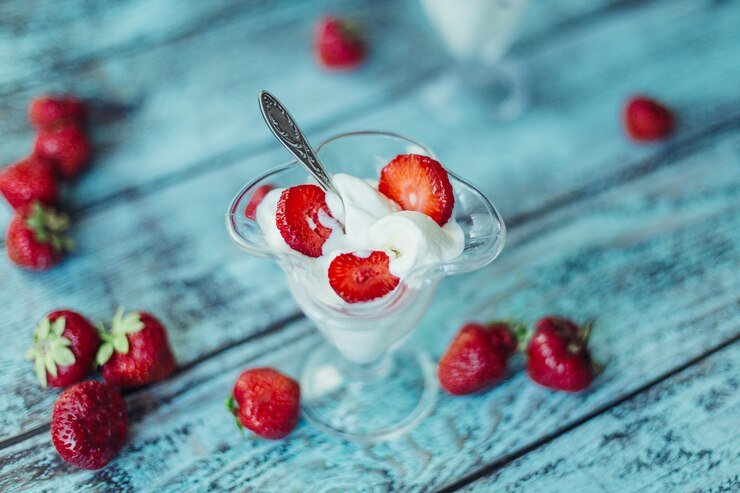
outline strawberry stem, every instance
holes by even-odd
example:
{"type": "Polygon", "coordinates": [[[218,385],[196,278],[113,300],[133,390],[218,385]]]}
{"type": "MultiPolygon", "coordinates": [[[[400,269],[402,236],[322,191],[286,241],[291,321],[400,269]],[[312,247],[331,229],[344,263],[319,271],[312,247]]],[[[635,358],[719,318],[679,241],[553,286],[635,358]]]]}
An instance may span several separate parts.
{"type": "Polygon", "coordinates": [[[580,338],[585,346],[588,342],[594,323],[594,320],[587,320],[583,325],[579,334],[580,338]]]}
{"type": "Polygon", "coordinates": [[[242,434],[244,434],[244,428],[240,421],[238,417],[238,411],[239,407],[233,396],[234,395],[230,395],[224,402],[224,404],[229,413],[234,417],[235,424],[242,434]]]}
{"type": "Polygon", "coordinates": [[[517,342],[517,350],[521,352],[525,352],[531,336],[530,330],[525,322],[509,319],[504,319],[506,320],[496,321],[491,323],[502,323],[506,324],[517,342]]]}

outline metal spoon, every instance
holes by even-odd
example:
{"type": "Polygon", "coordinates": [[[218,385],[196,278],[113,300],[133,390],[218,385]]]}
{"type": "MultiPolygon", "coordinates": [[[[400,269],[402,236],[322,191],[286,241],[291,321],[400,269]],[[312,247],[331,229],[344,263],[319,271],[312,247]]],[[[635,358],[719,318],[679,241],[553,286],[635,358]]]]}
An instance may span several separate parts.
{"type": "Polygon", "coordinates": [[[330,176],[322,165],[315,152],[298,126],[295,121],[282,104],[269,92],[262,90],[259,97],[259,103],[263,118],[274,135],[281,143],[308,171],[325,191],[332,191],[341,201],[341,197],[333,184],[330,176]]]}

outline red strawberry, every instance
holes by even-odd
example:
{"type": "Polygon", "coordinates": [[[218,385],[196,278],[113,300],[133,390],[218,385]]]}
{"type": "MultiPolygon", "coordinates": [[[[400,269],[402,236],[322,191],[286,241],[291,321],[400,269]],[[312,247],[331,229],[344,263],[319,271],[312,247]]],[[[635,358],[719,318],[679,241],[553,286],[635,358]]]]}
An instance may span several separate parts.
{"type": "Polygon", "coordinates": [[[639,141],[646,141],[657,140],[665,137],[672,133],[675,121],[672,112],[666,107],[657,101],[644,97],[638,96],[630,99],[626,105],[624,111],[624,122],[627,132],[632,139],[639,141]]]}
{"type": "Polygon", "coordinates": [[[226,403],[228,409],[237,419],[237,424],[249,429],[262,438],[277,440],[286,436],[294,429],[299,419],[300,411],[300,389],[298,383],[293,379],[271,368],[255,368],[243,371],[236,380],[231,396],[226,403]]]}
{"type": "Polygon", "coordinates": [[[531,379],[542,386],[557,390],[569,392],[577,392],[586,389],[591,383],[595,377],[596,373],[590,354],[587,348],[588,326],[582,329],[568,319],[549,316],[541,319],[535,324],[535,331],[528,345],[526,370],[531,379]]]}
{"type": "Polygon", "coordinates": [[[65,252],[71,250],[74,246],[73,242],[64,235],[64,231],[69,227],[69,221],[66,215],[60,214],[38,202],[34,202],[30,205],[16,211],[8,227],[6,234],[6,247],[8,256],[12,262],[19,266],[39,270],[46,269],[59,262],[65,252]]]}
{"type": "Polygon", "coordinates": [[[325,201],[325,193],[319,186],[308,184],[287,188],[281,194],[278,204],[276,216],[276,223],[282,237],[292,249],[311,257],[321,257],[323,245],[332,232],[331,228],[325,225],[326,219],[332,217],[329,209],[325,201]]]}
{"type": "Polygon", "coordinates": [[[32,156],[7,167],[0,172],[0,192],[12,207],[17,209],[34,201],[39,201],[46,204],[52,204],[57,200],[58,192],[53,166],[47,161],[32,156]]]}
{"type": "Polygon", "coordinates": [[[378,186],[379,191],[399,204],[403,210],[411,210],[421,212],[429,216],[441,226],[445,224],[451,216],[455,200],[453,190],[447,172],[439,162],[429,157],[415,154],[398,155],[382,169],[378,186]]]}
{"type": "Polygon", "coordinates": [[[100,469],[118,455],[126,439],[128,431],[128,422],[126,404],[118,390],[104,383],[92,380],[79,383],[70,387],[60,394],[54,405],[51,426],[52,442],[63,460],[75,466],[86,469],[100,469]]]}
{"type": "Polygon", "coordinates": [[[245,208],[245,216],[249,219],[254,220],[256,216],[256,212],[257,208],[261,203],[264,199],[267,194],[275,188],[275,187],[269,184],[265,184],[257,188],[252,194],[245,208]]]}
{"type": "Polygon", "coordinates": [[[79,174],[89,160],[92,152],[91,145],[84,131],[78,124],[68,123],[40,130],[36,139],[34,147],[34,154],[50,161],[56,165],[58,171],[63,178],[73,178],[79,174]]]}
{"type": "Polygon", "coordinates": [[[362,257],[352,253],[341,254],[334,258],[330,264],[328,271],[329,282],[334,291],[345,301],[349,303],[366,302],[383,296],[394,290],[399,283],[399,278],[390,273],[389,266],[389,258],[387,254],[381,251],[372,251],[368,257],[362,257]]]}
{"type": "Polygon", "coordinates": [[[39,128],[45,129],[62,122],[70,121],[80,123],[84,121],[86,113],[85,103],[79,99],[69,95],[59,96],[50,95],[39,97],[33,100],[29,107],[29,119],[32,125],[39,128]]]}
{"type": "Polygon", "coordinates": [[[357,67],[364,59],[366,50],[359,23],[340,19],[332,16],[327,16],[320,20],[317,26],[315,38],[315,48],[318,59],[328,69],[351,69],[357,67]]]}
{"type": "Polygon", "coordinates": [[[98,333],[94,326],[80,314],[67,310],[59,310],[50,313],[42,319],[36,329],[34,337],[34,345],[26,353],[27,358],[34,360],[36,373],[42,386],[63,387],[79,382],[91,371],[100,342],[98,333]]]}
{"type": "Polygon", "coordinates": [[[112,385],[123,387],[135,387],[161,380],[169,376],[175,370],[176,364],[164,326],[153,316],[144,312],[133,312],[124,316],[123,310],[119,308],[111,322],[110,332],[100,331],[103,342],[97,354],[97,362],[102,368],[101,373],[105,380],[112,385]]]}
{"type": "Polygon", "coordinates": [[[506,372],[508,359],[516,352],[517,341],[506,323],[499,322],[486,325],[475,323],[468,323],[464,325],[455,337],[439,362],[437,374],[441,386],[449,393],[455,395],[469,394],[490,386],[501,380],[506,372]]]}

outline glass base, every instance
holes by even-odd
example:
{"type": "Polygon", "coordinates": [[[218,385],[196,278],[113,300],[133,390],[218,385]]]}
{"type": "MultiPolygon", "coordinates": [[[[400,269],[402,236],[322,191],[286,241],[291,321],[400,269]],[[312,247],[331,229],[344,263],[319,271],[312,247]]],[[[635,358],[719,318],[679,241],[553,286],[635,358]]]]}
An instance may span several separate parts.
{"type": "Polygon", "coordinates": [[[366,442],[389,440],[395,438],[412,429],[432,411],[436,399],[437,385],[432,362],[426,354],[402,348],[370,366],[357,366],[346,361],[334,347],[328,344],[322,344],[309,355],[301,374],[302,408],[307,419],[323,431],[348,440],[366,442]]]}
{"type": "Polygon", "coordinates": [[[478,67],[460,66],[453,72],[444,75],[425,88],[422,95],[424,102],[433,112],[450,124],[477,127],[482,124],[498,121],[503,122],[514,120],[523,113],[528,104],[528,93],[522,67],[515,63],[505,62],[492,67],[478,67]]]}

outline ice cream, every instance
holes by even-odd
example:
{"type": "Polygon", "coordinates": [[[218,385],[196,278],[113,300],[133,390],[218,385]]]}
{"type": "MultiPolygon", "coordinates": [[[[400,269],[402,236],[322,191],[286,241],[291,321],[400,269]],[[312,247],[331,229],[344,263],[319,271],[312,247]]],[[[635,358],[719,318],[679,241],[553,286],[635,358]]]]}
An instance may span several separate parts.
{"type": "Polygon", "coordinates": [[[415,269],[449,261],[459,256],[464,249],[464,233],[452,216],[442,227],[424,213],[410,210],[401,210],[400,206],[377,190],[377,183],[345,174],[335,174],[333,182],[342,199],[332,193],[326,193],[326,203],[332,215],[319,216],[319,221],[325,226],[331,228],[331,233],[322,248],[322,255],[316,258],[309,257],[296,252],[285,242],[276,224],[276,213],[282,189],[275,189],[269,192],[257,209],[256,219],[270,248],[277,252],[299,255],[308,267],[308,271],[317,288],[317,296],[340,303],[341,299],[329,285],[327,273],[331,262],[340,254],[350,252],[360,256],[367,255],[372,251],[382,251],[387,253],[390,260],[390,272],[401,279],[415,269]]]}

